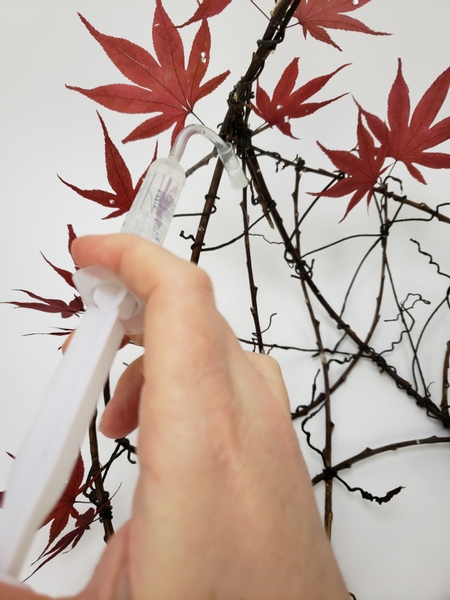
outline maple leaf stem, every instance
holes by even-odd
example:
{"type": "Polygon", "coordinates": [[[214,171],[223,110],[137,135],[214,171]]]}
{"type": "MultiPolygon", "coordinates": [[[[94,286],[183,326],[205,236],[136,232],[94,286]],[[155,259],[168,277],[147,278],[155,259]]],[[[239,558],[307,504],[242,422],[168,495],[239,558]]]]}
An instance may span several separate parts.
{"type": "Polygon", "coordinates": [[[253,136],[255,136],[265,131],[271,127],[268,123],[265,123],[257,128],[253,133],[253,136]]]}
{"type": "Polygon", "coordinates": [[[205,125],[204,121],[192,110],[189,110],[190,114],[198,120],[201,125],[205,125]]]}
{"type": "Polygon", "coordinates": [[[262,14],[263,14],[266,19],[269,20],[270,20],[270,17],[258,6],[254,0],[250,0],[251,4],[262,14]]]}

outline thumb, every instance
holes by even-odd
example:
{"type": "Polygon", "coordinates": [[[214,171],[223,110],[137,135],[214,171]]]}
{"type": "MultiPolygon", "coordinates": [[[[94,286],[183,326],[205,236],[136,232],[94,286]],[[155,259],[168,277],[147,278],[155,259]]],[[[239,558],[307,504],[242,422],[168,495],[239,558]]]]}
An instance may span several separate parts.
{"type": "Polygon", "coordinates": [[[127,522],[119,529],[109,542],[97,566],[91,579],[85,589],[77,596],[72,600],[131,600],[131,595],[128,577],[128,547],[129,523],[127,522]]]}

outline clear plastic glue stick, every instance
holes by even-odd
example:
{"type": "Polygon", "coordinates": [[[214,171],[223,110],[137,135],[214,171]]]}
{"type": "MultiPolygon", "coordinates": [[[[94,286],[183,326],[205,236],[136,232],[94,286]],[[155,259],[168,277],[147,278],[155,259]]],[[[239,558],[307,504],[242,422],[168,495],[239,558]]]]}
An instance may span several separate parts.
{"type": "MultiPolygon", "coordinates": [[[[105,383],[112,363],[125,334],[142,332],[144,317],[144,303],[127,289],[115,274],[100,266],[79,269],[72,278],[84,302],[86,310],[32,423],[31,427],[19,451],[8,483],[0,518],[0,580],[10,581],[18,576],[34,534],[44,521],[63,492],[105,383]]],[[[163,244],[181,192],[185,183],[185,174],[179,163],[188,139],[194,134],[202,134],[214,144],[235,189],[248,185],[232,146],[202,125],[192,125],[185,128],[178,136],[168,158],[157,160],[151,165],[121,230],[163,244]]]]}
{"type": "Polygon", "coordinates": [[[180,164],[172,155],[167,158],[159,159],[151,165],[139,192],[128,214],[120,232],[135,234],[163,245],[177,203],[186,179],[185,173],[180,164]]]}

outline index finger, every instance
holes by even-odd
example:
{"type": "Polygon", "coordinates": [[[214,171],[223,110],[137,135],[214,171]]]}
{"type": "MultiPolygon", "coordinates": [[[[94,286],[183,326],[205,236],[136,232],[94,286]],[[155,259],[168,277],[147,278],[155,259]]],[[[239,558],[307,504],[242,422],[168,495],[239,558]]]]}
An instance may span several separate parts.
{"type": "Polygon", "coordinates": [[[198,267],[173,255],[156,244],[128,233],[102,236],[87,236],[74,241],[72,249],[74,259],[80,267],[102,265],[117,274],[130,291],[147,302],[145,330],[146,368],[164,374],[165,380],[191,386],[201,373],[217,362],[225,364],[224,358],[230,345],[238,345],[236,339],[215,307],[212,285],[206,273],[198,267]]]}
{"type": "Polygon", "coordinates": [[[76,239],[71,246],[71,251],[76,264],[81,267],[100,265],[106,267],[119,276],[129,290],[142,299],[147,301],[157,286],[168,281],[175,283],[181,276],[185,277],[188,271],[193,277],[199,271],[198,267],[176,257],[155,243],[134,235],[119,233],[120,234],[86,236],[76,239]]]}

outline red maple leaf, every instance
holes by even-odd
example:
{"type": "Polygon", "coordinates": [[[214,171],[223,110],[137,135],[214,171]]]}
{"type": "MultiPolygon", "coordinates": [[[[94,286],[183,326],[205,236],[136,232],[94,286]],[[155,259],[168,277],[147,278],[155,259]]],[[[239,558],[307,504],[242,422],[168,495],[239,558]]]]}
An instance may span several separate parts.
{"type": "Polygon", "coordinates": [[[347,65],[343,65],[330,74],[318,77],[310,81],[295,91],[293,89],[298,76],[298,58],[294,58],[282,75],[274,90],[272,100],[258,82],[255,99],[256,105],[253,106],[255,113],[267,122],[271,127],[275,126],[283,133],[293,138],[289,121],[292,118],[301,118],[310,114],[340,98],[345,94],[323,102],[307,103],[305,101],[322,89],[327,82],[339,71],[347,65]]]}
{"type": "Polygon", "coordinates": [[[82,300],[79,296],[75,296],[73,300],[68,303],[62,300],[42,297],[30,291],[21,289],[16,290],[22,292],[34,299],[39,300],[39,302],[27,302],[13,301],[3,302],[6,304],[11,304],[17,307],[31,309],[49,313],[60,313],[62,318],[68,318],[83,311],[84,309],[82,300]]]}
{"type": "MultiPolygon", "coordinates": [[[[15,291],[23,292],[32,298],[40,302],[29,302],[13,301],[1,302],[7,304],[11,304],[17,307],[31,309],[49,313],[60,313],[63,318],[68,318],[84,311],[84,305],[80,295],[75,295],[73,299],[68,303],[62,300],[42,297],[28,290],[19,289],[15,291]]],[[[64,269],[58,267],[53,264],[41,253],[44,259],[54,270],[60,276],[72,287],[75,288],[72,278],[72,273],[64,269]]],[[[68,247],[70,252],[71,245],[76,236],[72,226],[68,225],[68,232],[69,238],[68,247]]],[[[54,335],[65,335],[62,333],[55,333],[54,335]]]]}
{"type": "MultiPolygon", "coordinates": [[[[91,200],[105,207],[115,209],[103,219],[107,219],[120,216],[128,212],[141,186],[148,169],[145,170],[135,186],[133,186],[131,175],[129,170],[125,162],[117,148],[110,137],[104,122],[100,115],[98,115],[102,126],[104,136],[105,148],[105,161],[108,181],[114,192],[105,191],[96,189],[92,190],[83,190],[59,177],[62,182],[84,198],[91,200]]],[[[156,145],[152,162],[156,161],[157,149],[156,145]]]]}
{"type": "Polygon", "coordinates": [[[42,558],[47,557],[27,578],[28,579],[33,575],[47,563],[71,546],[70,549],[74,549],[86,531],[90,529],[90,527],[97,515],[95,508],[90,508],[84,513],[77,516],[75,528],[62,537],[53,547],[42,553],[38,560],[42,558]]]}
{"type": "Polygon", "coordinates": [[[67,225],[68,231],[68,248],[69,254],[71,254],[72,256],[71,247],[73,242],[77,237],[71,224],[69,224],[67,225]]]}
{"type": "Polygon", "coordinates": [[[64,491],[59,501],[45,520],[42,527],[52,522],[50,530],[48,543],[41,556],[43,556],[49,547],[62,532],[66,526],[71,515],[75,519],[79,518],[80,514],[74,505],[77,498],[84,488],[82,484],[84,476],[84,464],[80,453],[79,455],[70,478],[64,491]]]}
{"type": "Polygon", "coordinates": [[[66,283],[75,289],[76,289],[74,284],[73,281],[73,274],[69,271],[56,266],[48,260],[42,252],[41,253],[41,254],[45,261],[54,269],[56,273],[62,277],[66,283]]]}
{"type": "Polygon", "coordinates": [[[187,21],[178,27],[181,28],[198,21],[206,19],[216,15],[220,13],[230,4],[232,0],[204,0],[200,5],[200,2],[196,11],[192,17],[187,21]]]}
{"type": "Polygon", "coordinates": [[[433,125],[432,124],[441,108],[450,88],[450,68],[444,71],[431,85],[421,98],[410,119],[410,103],[409,90],[402,73],[402,63],[399,58],[397,75],[389,94],[388,103],[388,119],[389,127],[378,117],[361,109],[369,127],[379,142],[387,144],[386,154],[396,160],[403,162],[412,176],[422,183],[426,182],[422,174],[412,163],[416,163],[431,168],[450,168],[450,154],[439,152],[424,152],[450,138],[450,116],[433,125]]]}
{"type": "MultiPolygon", "coordinates": [[[[76,289],[73,280],[73,275],[71,272],[56,266],[48,260],[42,252],[41,253],[45,261],[53,268],[55,272],[63,278],[65,282],[73,288],[76,289]]],[[[71,246],[73,241],[77,237],[71,224],[67,224],[68,234],[68,247],[69,253],[71,256],[71,246]]],[[[74,264],[75,269],[78,268],[74,264]]]]}
{"type": "MultiPolygon", "coordinates": [[[[96,515],[96,511],[92,508],[85,513],[81,515],[74,505],[79,494],[83,492],[84,464],[80,453],[79,455],[70,478],[64,491],[59,501],[45,520],[41,526],[42,527],[52,522],[49,534],[49,539],[46,547],[37,560],[45,556],[50,555],[33,573],[40,569],[43,565],[65,549],[71,542],[73,549],[83,534],[89,527],[96,515]],[[76,529],[65,536],[51,550],[47,550],[63,531],[67,524],[70,516],[76,520],[76,529]]],[[[0,508],[2,505],[5,492],[0,492],[0,508]]]]}
{"type": "Polygon", "coordinates": [[[200,99],[214,91],[228,76],[229,70],[200,85],[208,68],[211,43],[210,31],[206,20],[203,21],[194,39],[186,69],[183,44],[179,33],[162,6],[161,0],[156,0],[156,7],[153,25],[153,41],[157,60],[146,50],[126,40],[105,35],[97,31],[80,15],[81,19],[92,35],[101,45],[110,59],[127,78],[137,85],[115,84],[102,86],[89,90],[68,86],[110,109],[124,113],[162,113],[145,121],[135,129],[125,138],[124,142],[153,137],[175,125],[172,135],[172,141],[183,128],[188,115],[193,113],[194,106],[200,99]]]}
{"type": "Polygon", "coordinates": [[[375,147],[374,140],[362,122],[361,115],[359,115],[357,128],[358,148],[359,157],[349,151],[328,150],[318,142],[321,149],[325,152],[337,169],[348,176],[339,180],[327,190],[313,194],[323,196],[338,198],[353,193],[343,218],[367,195],[367,204],[369,204],[373,194],[373,190],[379,177],[387,167],[382,168],[386,157],[385,145],[380,148],[375,147]]]}
{"type": "MultiPolygon", "coordinates": [[[[55,331],[47,332],[37,332],[25,334],[24,333],[24,337],[28,336],[41,335],[47,335],[59,337],[67,336],[72,333],[75,329],[73,328],[55,328],[56,329],[55,331]]],[[[60,347],[57,349],[59,350],[62,348],[60,347]]]]}
{"type": "Polygon", "coordinates": [[[390,35],[390,34],[379,32],[375,32],[360,21],[352,17],[342,14],[353,11],[367,4],[371,0],[359,0],[357,3],[352,0],[308,0],[307,2],[303,0],[295,12],[294,16],[302,27],[305,38],[308,33],[317,40],[331,45],[340,50],[341,49],[331,38],[324,28],[336,29],[359,32],[374,35],[390,35]]]}

